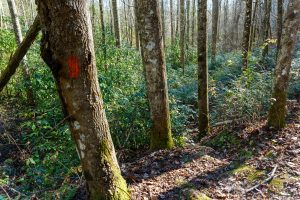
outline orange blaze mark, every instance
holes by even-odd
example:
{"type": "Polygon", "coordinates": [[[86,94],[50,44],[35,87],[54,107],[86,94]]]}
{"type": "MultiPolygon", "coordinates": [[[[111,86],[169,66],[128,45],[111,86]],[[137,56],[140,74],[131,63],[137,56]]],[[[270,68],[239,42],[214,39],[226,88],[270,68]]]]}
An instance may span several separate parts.
{"type": "Polygon", "coordinates": [[[80,71],[79,63],[78,58],[74,56],[69,56],[71,57],[68,57],[69,75],[70,78],[75,78],[75,79],[79,77],[80,71]]]}

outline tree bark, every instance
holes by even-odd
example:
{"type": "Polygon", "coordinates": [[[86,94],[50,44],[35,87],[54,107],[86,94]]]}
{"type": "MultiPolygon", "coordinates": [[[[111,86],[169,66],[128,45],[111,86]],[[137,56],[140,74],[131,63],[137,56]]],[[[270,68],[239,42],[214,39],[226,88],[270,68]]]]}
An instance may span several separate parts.
{"type": "Polygon", "coordinates": [[[196,42],[195,37],[196,33],[195,29],[196,25],[196,15],[195,17],[196,13],[196,0],[193,0],[193,9],[192,13],[193,11],[192,16],[192,34],[191,39],[192,39],[191,43],[194,47],[195,44],[195,40],[196,42]]]}
{"type": "Polygon", "coordinates": [[[174,23],[173,4],[173,0],[170,0],[170,19],[171,23],[170,21],[171,29],[171,45],[173,46],[175,42],[175,38],[174,23]]]}
{"type": "Polygon", "coordinates": [[[244,25],[243,42],[242,48],[243,56],[242,54],[243,60],[243,69],[246,69],[248,66],[248,58],[249,50],[250,34],[251,28],[252,4],[252,0],[246,0],[246,7],[245,20],[244,25]]]}
{"type": "Polygon", "coordinates": [[[218,31],[219,7],[219,0],[213,0],[213,4],[212,13],[213,13],[212,20],[212,63],[215,63],[216,59],[217,47],[217,41],[218,31]]]}
{"type": "Polygon", "coordinates": [[[299,28],[300,20],[300,0],[290,0],[288,7],[287,14],[284,21],[283,35],[282,40],[281,48],[279,53],[278,62],[275,69],[275,77],[272,95],[272,104],[268,116],[268,126],[273,127],[279,129],[285,127],[285,119],[287,111],[286,105],[287,101],[287,93],[289,81],[289,77],[292,59],[295,46],[297,39],[297,32],[299,28]]]}
{"type": "Polygon", "coordinates": [[[166,47],[166,37],[165,22],[165,13],[164,4],[164,0],[160,0],[161,2],[161,14],[162,26],[163,42],[163,46],[166,47]]]}
{"type": "Polygon", "coordinates": [[[140,40],[138,27],[137,12],[138,11],[137,8],[138,10],[137,5],[137,1],[139,0],[134,0],[134,7],[135,23],[135,42],[136,48],[139,52],[140,48],[140,40]]]}
{"type": "Polygon", "coordinates": [[[190,8],[191,0],[186,0],[186,4],[187,8],[185,9],[187,9],[186,16],[186,35],[185,39],[186,37],[186,41],[187,47],[188,47],[190,40],[190,8]]]}
{"type": "Polygon", "coordinates": [[[228,38],[229,40],[228,33],[228,9],[229,11],[228,4],[228,0],[225,0],[224,3],[224,23],[223,21],[224,25],[224,34],[223,41],[224,39],[223,44],[223,51],[226,52],[227,52],[228,48],[228,38]]]}
{"type": "MultiPolygon", "coordinates": [[[[17,44],[19,47],[23,39],[22,32],[21,28],[17,11],[16,6],[14,0],[7,0],[12,20],[17,44]]],[[[27,89],[26,87],[27,100],[29,104],[30,105],[35,105],[33,92],[31,84],[31,77],[28,66],[28,62],[26,57],[24,54],[23,61],[23,65],[22,69],[25,82],[27,89]]]]}
{"type": "Polygon", "coordinates": [[[185,69],[185,2],[184,0],[180,0],[180,64],[184,75],[185,69]]]}
{"type": "Polygon", "coordinates": [[[256,19],[257,18],[256,15],[258,6],[259,0],[256,0],[255,3],[255,4],[252,16],[251,30],[250,35],[250,40],[249,51],[252,51],[253,44],[255,40],[255,35],[256,19]]]}
{"type": "Polygon", "coordinates": [[[262,59],[266,58],[265,57],[268,53],[269,48],[267,47],[269,46],[268,43],[270,42],[268,42],[270,26],[270,16],[271,12],[272,0],[265,0],[265,10],[264,23],[263,21],[264,27],[264,34],[263,39],[265,43],[265,45],[262,52],[262,59]]]}
{"type": "Polygon", "coordinates": [[[165,58],[163,49],[162,32],[159,4],[159,0],[138,0],[137,4],[138,6],[138,19],[140,34],[143,63],[145,72],[146,84],[152,122],[151,143],[151,149],[153,150],[169,148],[173,148],[173,142],[171,134],[171,130],[168,95],[167,80],[165,58]]]}
{"type": "Polygon", "coordinates": [[[105,68],[106,69],[107,69],[107,65],[106,61],[107,57],[106,40],[106,31],[104,19],[103,2],[103,0],[99,0],[99,9],[100,15],[101,31],[102,35],[101,40],[102,44],[100,45],[102,45],[103,57],[105,68]]]}
{"type": "Polygon", "coordinates": [[[208,75],[207,52],[207,0],[198,0],[198,95],[199,117],[199,139],[200,139],[206,135],[209,131],[209,118],[208,95],[208,75]]]}
{"type": "Polygon", "coordinates": [[[116,157],[103,104],[102,96],[99,87],[95,57],[91,21],[89,11],[89,5],[88,1],[76,0],[69,1],[53,0],[44,0],[42,1],[37,1],[38,7],[38,11],[41,21],[43,34],[41,46],[41,56],[50,68],[54,77],[65,114],[68,119],[69,129],[76,144],[87,185],[89,194],[89,199],[93,200],[98,199],[125,200],[130,199],[125,180],[122,178],[116,157]]]}
{"type": "Polygon", "coordinates": [[[119,24],[119,18],[118,11],[117,0],[112,0],[113,21],[115,38],[116,42],[116,46],[119,47],[120,47],[121,43],[121,38],[119,24]]]}
{"type": "Polygon", "coordinates": [[[1,73],[0,80],[0,91],[1,93],[3,89],[9,81],[16,71],[22,60],[30,47],[36,38],[38,34],[41,29],[40,26],[40,22],[38,17],[37,16],[33,24],[30,28],[24,39],[18,47],[10,60],[5,70],[1,73]]]}
{"type": "Polygon", "coordinates": [[[280,50],[281,42],[282,33],[283,23],[283,0],[277,0],[277,48],[276,57],[278,60],[278,54],[280,50]]]}

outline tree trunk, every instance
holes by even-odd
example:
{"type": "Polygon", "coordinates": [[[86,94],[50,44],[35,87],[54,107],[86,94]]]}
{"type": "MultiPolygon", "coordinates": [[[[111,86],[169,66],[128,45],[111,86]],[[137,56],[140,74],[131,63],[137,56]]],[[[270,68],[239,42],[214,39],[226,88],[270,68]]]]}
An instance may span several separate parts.
{"type": "Polygon", "coordinates": [[[1,73],[0,80],[0,92],[1,92],[10,79],[16,71],[16,70],[20,64],[25,55],[37,36],[40,30],[41,30],[40,26],[40,22],[39,20],[37,16],[33,24],[30,28],[24,39],[18,47],[17,49],[10,60],[5,70],[1,73]]]}
{"type": "MultiPolygon", "coordinates": [[[[12,19],[14,30],[17,44],[19,47],[23,39],[21,28],[17,12],[16,7],[14,0],[7,0],[10,12],[12,19]]],[[[27,98],[29,105],[35,105],[33,92],[31,84],[31,77],[28,66],[28,62],[26,57],[24,53],[23,62],[23,67],[22,67],[24,79],[25,80],[26,88],[27,98]]]]}
{"type": "Polygon", "coordinates": [[[217,39],[218,31],[219,7],[219,0],[213,0],[213,4],[212,13],[213,13],[212,20],[212,63],[215,63],[216,59],[217,47],[217,39]]]}
{"type": "Polygon", "coordinates": [[[140,40],[138,27],[137,12],[137,8],[138,10],[137,5],[137,1],[139,0],[134,0],[134,7],[135,23],[135,40],[136,48],[139,52],[140,48],[140,40]]]}
{"type": "Polygon", "coordinates": [[[207,53],[207,0],[198,0],[198,95],[199,117],[199,140],[209,132],[209,120],[208,93],[208,76],[207,53]]]}
{"type": "Polygon", "coordinates": [[[244,25],[243,42],[242,48],[243,56],[243,69],[246,69],[248,66],[248,61],[249,47],[250,37],[251,25],[252,7],[252,0],[246,0],[246,7],[245,20],[244,25]]]}
{"type": "Polygon", "coordinates": [[[114,22],[113,26],[114,24],[114,31],[116,43],[117,48],[118,47],[120,47],[121,43],[121,38],[119,26],[119,20],[118,11],[117,0],[112,0],[113,21],[114,22]]]}
{"type": "Polygon", "coordinates": [[[103,4],[103,0],[99,0],[99,6],[100,18],[101,28],[102,36],[101,38],[103,55],[104,65],[105,69],[107,69],[107,65],[106,61],[107,57],[106,40],[106,32],[104,18],[103,4]]]}
{"type": "Polygon", "coordinates": [[[278,60],[278,54],[280,50],[281,42],[282,33],[283,23],[283,0],[277,0],[277,48],[276,57],[278,60]]]}
{"type": "Polygon", "coordinates": [[[154,150],[168,148],[168,149],[173,147],[173,142],[171,134],[171,130],[168,95],[167,80],[165,58],[163,49],[162,32],[159,4],[159,0],[137,0],[138,10],[138,19],[140,34],[142,54],[143,62],[144,66],[148,100],[149,100],[151,118],[152,120],[151,149],[154,150]]]}
{"type": "Polygon", "coordinates": [[[161,16],[162,26],[163,42],[163,46],[166,47],[166,37],[165,22],[165,13],[164,4],[164,0],[160,0],[161,2],[161,16]]]}
{"type": "Polygon", "coordinates": [[[224,30],[223,45],[223,51],[226,52],[227,52],[228,48],[228,38],[229,40],[228,33],[228,9],[229,11],[228,4],[228,0],[225,0],[224,3],[224,30]]]}
{"type": "Polygon", "coordinates": [[[186,0],[187,11],[186,14],[186,41],[187,47],[188,47],[190,40],[190,1],[192,0],[186,0]]]}
{"type": "Polygon", "coordinates": [[[177,5],[176,20],[176,27],[175,38],[179,37],[178,36],[179,31],[180,27],[179,28],[180,24],[180,1],[182,0],[177,0],[177,5]]]}
{"type": "Polygon", "coordinates": [[[250,40],[249,51],[252,51],[252,47],[255,40],[255,35],[256,19],[256,14],[259,0],[256,0],[255,3],[255,4],[252,17],[251,29],[250,36],[250,40]]]}
{"type": "Polygon", "coordinates": [[[264,23],[263,21],[264,27],[264,37],[263,39],[265,43],[265,45],[263,49],[262,56],[262,58],[263,60],[268,53],[268,42],[270,26],[270,16],[271,12],[272,0],[265,0],[265,10],[264,23]]]}
{"type": "Polygon", "coordinates": [[[300,0],[290,0],[288,7],[287,14],[284,21],[283,35],[282,39],[281,48],[279,53],[278,62],[275,69],[275,78],[272,95],[272,104],[268,116],[268,126],[280,129],[281,128],[285,127],[285,119],[287,111],[286,105],[289,80],[290,69],[294,50],[297,38],[297,32],[299,27],[300,21],[300,0]]]}
{"type": "Polygon", "coordinates": [[[170,21],[171,29],[171,45],[173,46],[175,41],[175,37],[174,26],[174,16],[173,12],[174,14],[173,9],[173,0],[170,0],[170,19],[171,23],[170,21]]]}
{"type": "Polygon", "coordinates": [[[41,55],[44,60],[51,70],[55,79],[58,91],[64,110],[66,117],[68,117],[69,129],[75,142],[79,154],[83,172],[88,187],[89,199],[93,200],[98,199],[125,200],[130,199],[125,180],[122,178],[116,157],[105,113],[102,97],[99,86],[95,59],[92,28],[89,10],[89,5],[88,1],[76,0],[71,1],[51,0],[36,1],[38,2],[38,12],[41,20],[43,35],[41,45],[41,55]]]}
{"type": "Polygon", "coordinates": [[[196,42],[195,37],[196,33],[195,29],[196,25],[196,15],[195,17],[196,13],[196,0],[193,0],[193,9],[192,13],[193,11],[192,16],[192,34],[191,39],[192,39],[191,43],[194,47],[195,44],[195,40],[196,42]]]}
{"type": "Polygon", "coordinates": [[[184,0],[180,0],[180,61],[181,67],[183,70],[183,75],[185,71],[185,2],[184,0]]]}

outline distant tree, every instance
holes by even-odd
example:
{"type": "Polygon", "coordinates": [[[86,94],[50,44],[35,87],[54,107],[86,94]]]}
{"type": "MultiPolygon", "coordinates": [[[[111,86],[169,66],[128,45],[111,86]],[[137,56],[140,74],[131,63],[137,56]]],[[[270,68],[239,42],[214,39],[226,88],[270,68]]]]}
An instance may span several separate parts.
{"type": "Polygon", "coordinates": [[[280,50],[281,42],[282,33],[283,23],[283,0],[277,0],[277,48],[276,57],[278,60],[278,54],[280,50]]]}
{"type": "MultiPolygon", "coordinates": [[[[15,35],[17,44],[19,46],[23,40],[21,25],[20,24],[16,6],[14,0],[7,0],[11,16],[14,30],[15,35]]],[[[28,61],[26,56],[24,56],[23,61],[23,67],[22,67],[24,79],[26,84],[26,88],[27,98],[29,105],[33,105],[35,104],[33,92],[31,82],[31,76],[30,71],[28,65],[28,61]]]]}
{"type": "Polygon", "coordinates": [[[216,59],[217,47],[217,41],[218,31],[219,13],[219,0],[213,0],[212,17],[212,48],[211,53],[212,59],[212,63],[215,63],[216,59]]]}
{"type": "Polygon", "coordinates": [[[287,100],[287,93],[289,81],[289,77],[292,59],[296,41],[297,39],[297,32],[299,28],[300,22],[300,0],[290,0],[288,6],[287,13],[284,21],[281,47],[279,53],[278,62],[275,69],[275,74],[273,90],[272,95],[272,104],[268,116],[268,126],[276,128],[281,128],[285,127],[285,119],[287,112],[286,104],[287,100]]]}
{"type": "Polygon", "coordinates": [[[207,0],[198,0],[198,95],[199,117],[199,140],[209,132],[209,119],[208,96],[208,75],[207,52],[207,0]]]}
{"type": "Polygon", "coordinates": [[[180,0],[180,63],[182,70],[183,68],[183,74],[185,70],[185,0],[180,0]]]}
{"type": "Polygon", "coordinates": [[[186,0],[186,41],[187,47],[189,46],[190,38],[190,8],[191,0],[186,0]]]}
{"type": "Polygon", "coordinates": [[[173,4],[173,0],[170,0],[170,19],[171,23],[170,21],[171,31],[171,45],[174,45],[175,41],[175,37],[174,22],[174,17],[173,4]]]}
{"type": "Polygon", "coordinates": [[[169,105],[167,81],[165,58],[162,37],[162,26],[161,24],[159,6],[160,8],[159,0],[138,0],[137,4],[138,6],[138,19],[140,35],[142,54],[143,63],[145,71],[145,75],[147,90],[147,94],[149,102],[152,122],[151,143],[151,149],[154,150],[167,148],[168,149],[173,147],[173,142],[171,134],[171,126],[169,109],[169,105]]]}
{"type": "Polygon", "coordinates": [[[272,0],[265,0],[265,10],[263,24],[263,40],[265,44],[262,53],[262,58],[263,60],[268,53],[268,42],[270,26],[270,18],[271,12],[272,0]]]}
{"type": "Polygon", "coordinates": [[[166,32],[165,28],[166,30],[165,25],[165,11],[164,4],[164,0],[160,0],[161,2],[161,16],[162,26],[163,42],[164,48],[166,45],[166,32]]]}
{"type": "Polygon", "coordinates": [[[41,44],[41,55],[43,59],[50,68],[54,77],[65,115],[69,125],[69,129],[76,144],[81,163],[83,173],[85,177],[88,189],[89,199],[130,200],[125,180],[122,177],[115,153],[104,108],[101,91],[99,87],[92,34],[91,20],[89,16],[88,1],[76,0],[69,1],[53,0],[44,0],[42,1],[36,1],[38,5],[38,11],[41,21],[43,34],[41,44]]]}
{"type": "Polygon", "coordinates": [[[104,19],[103,2],[103,0],[99,0],[99,7],[100,15],[101,31],[102,36],[101,39],[102,47],[104,58],[103,58],[104,60],[105,70],[107,67],[106,59],[107,57],[106,40],[106,29],[104,19]]]}
{"type": "Polygon", "coordinates": [[[134,8],[135,24],[135,42],[136,48],[139,52],[140,48],[140,40],[138,27],[137,12],[138,11],[137,8],[138,10],[137,5],[137,1],[139,0],[134,0],[134,8]]]}
{"type": "Polygon", "coordinates": [[[117,0],[112,0],[112,4],[113,18],[114,31],[116,43],[117,48],[118,47],[120,47],[121,43],[121,37],[119,25],[119,20],[118,7],[117,0]]]}
{"type": "Polygon", "coordinates": [[[250,38],[251,25],[252,11],[252,0],[246,0],[246,4],[245,19],[244,25],[243,40],[242,50],[243,54],[243,67],[244,69],[248,67],[248,56],[249,52],[250,38]]]}
{"type": "Polygon", "coordinates": [[[196,42],[195,38],[196,32],[196,27],[195,29],[196,25],[196,0],[193,0],[193,4],[192,15],[192,25],[191,30],[192,28],[192,34],[191,39],[192,39],[191,43],[194,47],[195,44],[195,40],[196,42]]]}

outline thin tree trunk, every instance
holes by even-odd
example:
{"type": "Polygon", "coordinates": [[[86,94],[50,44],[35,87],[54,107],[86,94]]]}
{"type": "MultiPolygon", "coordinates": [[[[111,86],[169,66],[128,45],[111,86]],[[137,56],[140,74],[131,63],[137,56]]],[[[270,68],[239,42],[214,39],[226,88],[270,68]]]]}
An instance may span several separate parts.
{"type": "Polygon", "coordinates": [[[252,17],[251,30],[250,36],[250,40],[249,51],[252,51],[253,43],[255,40],[255,35],[256,19],[256,14],[259,0],[256,0],[255,3],[255,4],[252,17]]]}
{"type": "Polygon", "coordinates": [[[192,34],[191,39],[192,39],[191,43],[194,47],[195,44],[195,40],[196,42],[195,37],[196,33],[195,29],[196,25],[196,15],[195,17],[196,13],[196,0],[193,0],[193,9],[192,13],[193,11],[192,16],[192,34]]]}
{"type": "Polygon", "coordinates": [[[170,19],[171,23],[170,21],[171,29],[171,46],[173,46],[175,41],[175,37],[174,24],[173,4],[173,0],[170,0],[170,19]]]}
{"type": "Polygon", "coordinates": [[[163,46],[166,47],[166,37],[165,22],[165,13],[164,4],[164,0],[160,0],[161,2],[161,14],[162,26],[163,42],[163,46]]]}
{"type": "Polygon", "coordinates": [[[251,25],[252,7],[252,0],[246,0],[246,7],[245,20],[244,25],[243,42],[242,48],[243,56],[243,69],[246,69],[248,66],[248,61],[249,47],[250,37],[251,25]]]}
{"type": "Polygon", "coordinates": [[[283,35],[282,39],[281,48],[279,53],[278,62],[275,69],[275,78],[272,95],[272,104],[268,116],[268,125],[271,127],[277,128],[279,129],[285,127],[285,119],[287,111],[286,106],[288,85],[289,83],[289,77],[292,59],[295,46],[297,39],[297,32],[299,28],[300,20],[300,0],[290,0],[288,7],[287,14],[284,21],[283,35]]]}
{"type": "Polygon", "coordinates": [[[40,22],[37,16],[34,22],[30,28],[24,39],[18,47],[10,60],[5,70],[1,73],[0,80],[0,92],[2,91],[5,86],[9,81],[16,71],[22,60],[30,47],[36,38],[38,34],[41,29],[40,26],[40,22]]]}
{"type": "Polygon", "coordinates": [[[265,0],[266,2],[265,9],[264,26],[264,39],[265,45],[263,49],[262,56],[262,58],[263,60],[268,53],[269,48],[267,47],[269,46],[268,43],[269,43],[268,41],[270,30],[269,32],[270,28],[270,18],[271,10],[272,0],[265,0]]]}
{"type": "Polygon", "coordinates": [[[212,13],[213,13],[212,20],[212,63],[215,63],[216,59],[217,48],[217,44],[218,28],[219,12],[219,0],[213,0],[213,4],[212,13]]]}
{"type": "Polygon", "coordinates": [[[179,33],[180,25],[180,0],[177,0],[177,5],[176,20],[176,29],[175,38],[177,38],[179,34],[177,33],[179,33]]]}
{"type": "Polygon", "coordinates": [[[208,76],[207,53],[207,0],[198,0],[198,95],[199,117],[199,140],[209,132],[209,119],[208,96],[208,76]]]}
{"type": "Polygon", "coordinates": [[[135,40],[136,48],[139,52],[140,48],[140,40],[138,27],[137,12],[138,11],[137,8],[137,1],[139,0],[134,0],[134,5],[135,21],[135,40]]]}
{"type": "Polygon", "coordinates": [[[225,0],[224,3],[224,34],[223,41],[224,39],[223,44],[223,51],[226,52],[227,52],[228,48],[228,26],[227,28],[228,24],[228,0],[225,0]]]}
{"type": "Polygon", "coordinates": [[[280,50],[281,42],[282,33],[283,23],[283,0],[277,0],[277,47],[276,58],[278,58],[278,54],[280,50]]]}
{"type": "MultiPolygon", "coordinates": [[[[23,39],[21,28],[17,12],[16,7],[14,0],[7,0],[9,7],[10,12],[12,19],[14,30],[17,44],[19,47],[23,39]]],[[[26,88],[27,98],[29,105],[35,105],[33,92],[31,84],[31,76],[29,71],[27,59],[25,55],[24,54],[23,63],[23,68],[22,66],[23,74],[24,78],[27,89],[26,88]]]]}
{"type": "Polygon", "coordinates": [[[186,0],[187,11],[186,14],[186,41],[187,47],[188,47],[190,40],[190,5],[191,1],[190,3],[191,0],[186,0]]]}
{"type": "Polygon", "coordinates": [[[183,75],[185,71],[185,2],[184,0],[180,0],[180,62],[182,70],[183,70],[183,75]]]}
{"type": "Polygon", "coordinates": [[[119,20],[118,11],[117,0],[112,0],[113,21],[114,23],[114,31],[116,43],[117,48],[118,47],[120,47],[121,43],[121,38],[119,24],[119,20]]]}
{"type": "Polygon", "coordinates": [[[138,0],[137,4],[138,6],[138,20],[140,33],[142,53],[143,62],[144,66],[148,100],[149,100],[151,118],[152,120],[151,145],[152,150],[171,148],[173,147],[173,142],[171,134],[171,126],[170,119],[168,95],[167,80],[165,58],[163,47],[162,34],[162,28],[159,7],[159,0],[138,0]]]}
{"type": "Polygon", "coordinates": [[[38,12],[41,19],[43,34],[41,45],[41,51],[42,57],[46,63],[50,68],[55,79],[58,91],[69,125],[69,129],[75,142],[79,154],[83,172],[88,187],[89,199],[130,200],[125,180],[121,177],[121,172],[119,168],[106,117],[98,80],[93,41],[93,36],[88,1],[75,0],[71,1],[51,0],[36,1],[38,2],[38,12]]]}
{"type": "Polygon", "coordinates": [[[103,56],[104,64],[104,68],[107,69],[107,65],[106,61],[107,57],[106,40],[106,31],[104,19],[103,2],[103,0],[99,0],[99,4],[100,20],[101,25],[102,39],[101,37],[103,56]]]}

